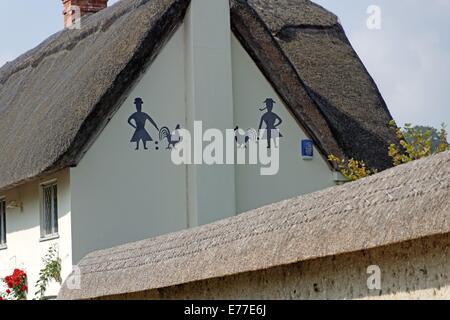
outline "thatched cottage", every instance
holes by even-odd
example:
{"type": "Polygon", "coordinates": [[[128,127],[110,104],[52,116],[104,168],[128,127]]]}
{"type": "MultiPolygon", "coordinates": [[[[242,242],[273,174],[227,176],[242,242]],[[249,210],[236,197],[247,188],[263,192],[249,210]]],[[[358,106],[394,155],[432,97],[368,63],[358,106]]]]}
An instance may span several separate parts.
{"type": "MultiPolygon", "coordinates": [[[[107,9],[107,0],[64,0],[65,29],[0,69],[0,273],[4,274],[17,266],[27,270],[32,287],[41,266],[41,258],[51,244],[58,243],[64,277],[88,252],[206,224],[285,199],[323,189],[341,183],[343,179],[327,159],[329,154],[363,160],[371,167],[381,171],[392,166],[386,150],[395,138],[387,125],[392,118],[374,82],[353,49],[335,15],[307,0],[123,0],[107,9]],[[259,164],[244,165],[218,164],[176,165],[171,161],[172,147],[181,141],[174,132],[179,129],[194,133],[200,120],[206,134],[200,137],[200,150],[212,140],[206,133],[236,129],[234,139],[245,147],[258,128],[275,129],[279,136],[264,135],[268,145],[259,150],[279,151],[278,170],[269,175],[261,175],[259,164]]],[[[321,241],[329,237],[314,231],[315,241],[321,241]]],[[[263,218],[254,213],[255,222],[263,218]]]]}

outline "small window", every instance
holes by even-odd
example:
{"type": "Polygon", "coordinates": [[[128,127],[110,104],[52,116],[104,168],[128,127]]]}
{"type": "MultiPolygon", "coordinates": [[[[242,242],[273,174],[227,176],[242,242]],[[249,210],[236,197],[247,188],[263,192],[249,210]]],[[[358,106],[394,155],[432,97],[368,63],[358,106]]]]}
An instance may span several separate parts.
{"type": "Polygon", "coordinates": [[[6,247],[6,203],[4,199],[0,199],[0,248],[2,248],[6,247]]]}
{"type": "Polygon", "coordinates": [[[41,238],[45,239],[51,237],[58,236],[58,211],[57,190],[57,186],[56,182],[42,185],[42,195],[41,218],[41,238]]]}

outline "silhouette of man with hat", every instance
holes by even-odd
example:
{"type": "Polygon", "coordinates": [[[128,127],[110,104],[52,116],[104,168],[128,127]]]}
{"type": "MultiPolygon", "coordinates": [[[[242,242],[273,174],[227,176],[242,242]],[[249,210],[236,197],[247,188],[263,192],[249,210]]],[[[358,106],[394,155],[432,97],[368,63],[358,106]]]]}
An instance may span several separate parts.
{"type": "Polygon", "coordinates": [[[135,129],[135,132],[132,137],[130,142],[136,142],[136,149],[134,150],[139,150],[139,142],[142,141],[145,150],[147,150],[147,141],[153,141],[150,135],[145,128],[145,126],[147,119],[159,132],[159,129],[157,125],[151,117],[146,113],[142,111],[143,100],[139,97],[137,97],[134,102],[137,111],[130,116],[128,120],[129,125],[135,129]]]}
{"type": "Polygon", "coordinates": [[[276,113],[272,112],[275,102],[272,98],[267,98],[264,102],[266,106],[262,109],[258,109],[261,111],[267,110],[267,112],[263,114],[260,121],[259,130],[263,129],[262,128],[263,124],[265,124],[265,130],[264,134],[263,139],[267,139],[267,148],[271,148],[271,138],[275,139],[282,136],[282,135],[277,128],[282,122],[282,120],[276,113]]]}

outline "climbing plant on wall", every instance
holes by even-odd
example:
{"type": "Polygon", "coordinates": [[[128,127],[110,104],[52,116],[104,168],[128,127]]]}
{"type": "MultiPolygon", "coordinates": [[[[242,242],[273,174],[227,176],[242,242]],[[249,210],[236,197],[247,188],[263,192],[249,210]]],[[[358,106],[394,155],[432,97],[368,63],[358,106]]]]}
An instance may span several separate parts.
{"type": "Polygon", "coordinates": [[[39,274],[39,278],[36,284],[36,291],[35,295],[37,300],[45,300],[46,297],[45,294],[49,283],[53,280],[61,284],[62,280],[61,275],[61,261],[57,247],[55,245],[50,247],[47,253],[42,260],[45,266],[40,270],[39,274]]]}

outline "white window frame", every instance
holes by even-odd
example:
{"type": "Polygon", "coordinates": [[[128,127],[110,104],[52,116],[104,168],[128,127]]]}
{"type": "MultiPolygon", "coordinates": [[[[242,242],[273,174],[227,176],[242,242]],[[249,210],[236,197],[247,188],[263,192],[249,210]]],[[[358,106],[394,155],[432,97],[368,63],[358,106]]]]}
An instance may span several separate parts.
{"type": "Polygon", "coordinates": [[[0,195],[0,250],[7,249],[7,237],[6,218],[6,198],[1,196],[0,195]],[[1,204],[2,202],[3,204],[2,206],[1,204]]]}
{"type": "MultiPolygon", "coordinates": [[[[57,180],[53,179],[40,184],[40,241],[45,241],[54,239],[59,238],[59,216],[58,185],[57,180]],[[56,197],[56,208],[53,208],[54,212],[50,212],[50,218],[52,219],[51,224],[51,232],[47,233],[45,229],[45,202],[44,195],[45,197],[45,189],[49,187],[56,187],[56,194],[53,196],[56,197]]],[[[52,202],[53,205],[53,199],[52,202]]]]}

